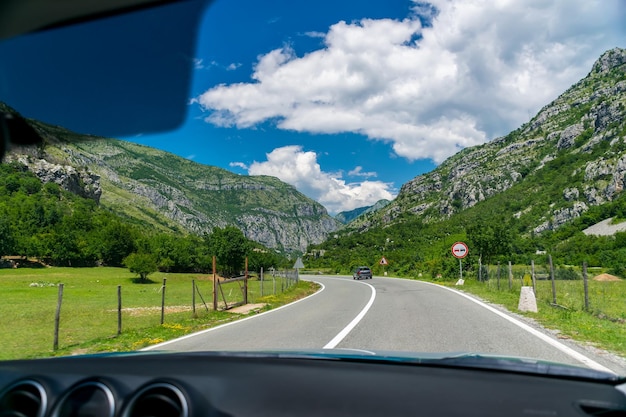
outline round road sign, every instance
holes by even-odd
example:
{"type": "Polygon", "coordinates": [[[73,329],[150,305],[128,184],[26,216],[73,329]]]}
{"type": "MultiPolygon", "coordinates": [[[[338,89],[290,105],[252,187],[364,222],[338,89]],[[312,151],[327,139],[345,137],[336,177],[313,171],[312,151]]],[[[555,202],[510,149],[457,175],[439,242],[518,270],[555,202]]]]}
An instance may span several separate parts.
{"type": "Polygon", "coordinates": [[[467,256],[468,252],[468,247],[465,243],[461,242],[457,242],[452,245],[452,254],[457,258],[463,258],[467,256]]]}

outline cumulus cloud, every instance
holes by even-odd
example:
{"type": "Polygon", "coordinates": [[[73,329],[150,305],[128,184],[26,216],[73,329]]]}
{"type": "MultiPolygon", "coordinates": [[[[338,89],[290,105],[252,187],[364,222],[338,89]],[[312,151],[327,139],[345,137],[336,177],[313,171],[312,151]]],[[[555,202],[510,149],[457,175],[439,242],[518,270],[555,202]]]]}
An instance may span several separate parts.
{"type": "Polygon", "coordinates": [[[281,180],[296,187],[302,193],[324,205],[331,214],[373,204],[380,199],[391,199],[395,197],[390,190],[391,185],[380,181],[368,181],[349,183],[342,179],[340,173],[334,173],[323,172],[317,160],[317,153],[310,151],[304,151],[301,146],[294,145],[278,148],[267,154],[267,160],[260,162],[254,161],[247,170],[250,175],[268,175],[277,177],[281,180]]]}
{"type": "Polygon", "coordinates": [[[516,128],[589,71],[593,62],[604,50],[623,45],[624,30],[621,0],[432,0],[428,2],[416,1],[403,20],[382,19],[335,23],[324,35],[324,46],[299,57],[288,45],[259,56],[249,82],[215,86],[198,97],[197,102],[209,112],[206,121],[221,126],[252,127],[267,120],[275,121],[277,128],[301,132],[328,133],[356,132],[372,139],[390,141],[395,153],[410,160],[428,158],[438,163],[462,148],[482,143],[516,128]]]}

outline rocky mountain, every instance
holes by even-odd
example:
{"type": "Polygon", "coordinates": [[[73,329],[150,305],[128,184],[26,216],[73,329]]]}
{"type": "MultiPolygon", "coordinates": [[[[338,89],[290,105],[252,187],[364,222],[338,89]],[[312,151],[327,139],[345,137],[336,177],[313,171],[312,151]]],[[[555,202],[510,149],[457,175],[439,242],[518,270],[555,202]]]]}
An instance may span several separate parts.
{"type": "Polygon", "coordinates": [[[382,200],[377,201],[374,205],[361,207],[348,211],[341,212],[336,215],[335,219],[344,224],[347,224],[353,221],[362,215],[375,212],[388,205],[391,201],[384,199],[380,199],[382,200]]]}
{"type": "MultiPolygon", "coordinates": [[[[44,139],[46,145],[35,148],[15,148],[6,156],[6,160],[21,163],[45,182],[55,182],[67,190],[98,202],[103,206],[136,222],[158,229],[203,234],[215,228],[234,224],[250,239],[281,251],[305,251],[309,244],[322,242],[328,234],[339,227],[340,223],[330,217],[324,207],[300,193],[293,187],[271,176],[241,176],[220,168],[204,165],[152,148],[124,141],[77,134],[62,128],[30,120],[31,124],[44,139]]],[[[14,111],[4,104],[3,111],[14,111]]]]}
{"type": "Polygon", "coordinates": [[[401,222],[408,216],[416,216],[427,222],[442,220],[496,196],[509,192],[510,197],[506,205],[499,208],[502,213],[507,212],[529,225],[529,234],[556,229],[585,212],[592,206],[612,201],[623,192],[626,180],[626,49],[615,48],[603,54],[593,66],[589,74],[544,108],[528,122],[508,135],[476,147],[468,148],[449,158],[432,172],[417,177],[403,185],[397,198],[390,204],[372,215],[359,217],[350,227],[354,230],[366,230],[374,226],[382,226],[401,222]]]}

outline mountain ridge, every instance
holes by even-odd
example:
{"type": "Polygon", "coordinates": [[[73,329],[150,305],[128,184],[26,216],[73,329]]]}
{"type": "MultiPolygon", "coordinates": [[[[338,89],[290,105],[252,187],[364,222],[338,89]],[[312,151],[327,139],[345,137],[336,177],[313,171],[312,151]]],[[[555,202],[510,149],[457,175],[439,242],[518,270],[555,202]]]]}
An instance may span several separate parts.
{"type": "Polygon", "coordinates": [[[125,141],[77,134],[61,127],[30,120],[35,129],[44,137],[45,145],[39,148],[16,148],[7,155],[7,160],[14,160],[26,166],[45,181],[69,182],[84,184],[88,180],[96,190],[97,201],[118,214],[164,230],[199,234],[208,233],[215,227],[234,225],[242,230],[245,236],[270,248],[286,252],[304,252],[308,245],[321,242],[331,232],[340,226],[320,204],[303,195],[292,186],[270,176],[245,176],[236,174],[221,168],[200,164],[164,151],[125,141]],[[67,181],[73,174],[77,179],[67,181]]]}
{"type": "Polygon", "coordinates": [[[372,205],[356,208],[352,210],[340,212],[334,218],[344,224],[347,224],[353,221],[357,218],[365,214],[374,212],[388,205],[392,201],[384,199],[381,199],[372,205]]]}
{"type": "MultiPolygon", "coordinates": [[[[403,185],[393,202],[375,214],[360,218],[348,227],[355,231],[363,231],[376,226],[387,226],[403,220],[405,215],[420,217],[423,221],[430,222],[447,218],[509,189],[531,175],[539,172],[554,161],[567,155],[581,155],[575,163],[578,175],[585,173],[575,186],[565,187],[561,190],[563,197],[558,206],[543,208],[532,231],[536,233],[557,228],[588,209],[590,205],[597,205],[611,199],[623,190],[626,173],[626,158],[623,149],[625,131],[624,118],[626,103],[626,49],[615,48],[604,53],[594,64],[589,74],[543,108],[529,121],[507,135],[477,146],[464,149],[446,160],[431,172],[417,176],[403,185]]],[[[530,215],[522,210],[520,217],[530,215]]]]}

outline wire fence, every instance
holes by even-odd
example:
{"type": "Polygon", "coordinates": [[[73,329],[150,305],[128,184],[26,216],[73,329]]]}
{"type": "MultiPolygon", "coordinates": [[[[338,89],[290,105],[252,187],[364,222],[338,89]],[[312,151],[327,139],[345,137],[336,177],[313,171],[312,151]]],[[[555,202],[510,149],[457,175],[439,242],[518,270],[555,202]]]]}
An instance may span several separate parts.
{"type": "Polygon", "coordinates": [[[163,278],[159,285],[152,280],[147,284],[132,284],[108,286],[105,291],[94,292],[85,296],[85,290],[73,284],[67,285],[61,283],[52,286],[57,289],[56,306],[54,310],[54,329],[53,350],[59,349],[59,345],[75,344],[88,340],[119,335],[123,332],[167,324],[168,320],[174,323],[185,319],[202,317],[213,312],[230,311],[239,306],[251,303],[261,303],[271,301],[269,297],[284,293],[296,285],[299,279],[297,270],[272,270],[269,274],[262,271],[256,272],[249,272],[240,277],[226,278],[208,275],[190,279],[173,273],[163,278]]]}
{"type": "Polygon", "coordinates": [[[491,291],[510,291],[518,294],[523,286],[532,286],[538,303],[567,310],[586,311],[599,317],[613,321],[626,324],[626,281],[601,272],[598,268],[587,268],[586,264],[576,267],[553,266],[549,257],[548,264],[511,265],[511,263],[491,265],[481,265],[473,272],[465,275],[474,278],[491,291]]]}

